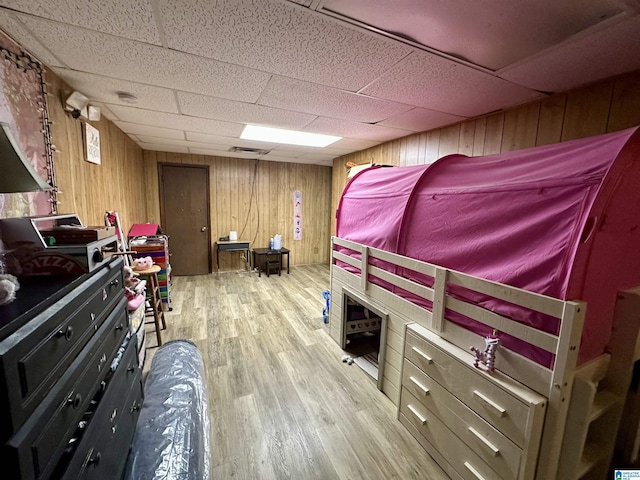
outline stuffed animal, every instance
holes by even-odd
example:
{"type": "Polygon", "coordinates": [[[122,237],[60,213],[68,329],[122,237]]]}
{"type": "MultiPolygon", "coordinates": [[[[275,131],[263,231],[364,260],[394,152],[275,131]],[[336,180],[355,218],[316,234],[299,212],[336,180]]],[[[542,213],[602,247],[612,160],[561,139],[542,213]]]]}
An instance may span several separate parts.
{"type": "Polygon", "coordinates": [[[148,269],[152,267],[154,263],[152,257],[148,256],[147,257],[143,257],[134,259],[133,262],[133,270],[138,271],[148,270],[148,269]]]}
{"type": "Polygon", "coordinates": [[[471,352],[475,353],[474,368],[480,368],[479,364],[486,366],[486,371],[493,373],[495,366],[495,352],[499,344],[499,339],[492,336],[490,337],[485,337],[485,349],[483,351],[473,346],[470,347],[471,352]]]}
{"type": "Polygon", "coordinates": [[[12,275],[8,274],[0,274],[0,305],[8,304],[15,299],[16,291],[20,289],[19,283],[16,277],[12,275]]]}
{"type": "Polygon", "coordinates": [[[124,270],[124,275],[125,287],[126,287],[130,288],[135,286],[139,281],[139,280],[131,267],[125,265],[124,270]]]}

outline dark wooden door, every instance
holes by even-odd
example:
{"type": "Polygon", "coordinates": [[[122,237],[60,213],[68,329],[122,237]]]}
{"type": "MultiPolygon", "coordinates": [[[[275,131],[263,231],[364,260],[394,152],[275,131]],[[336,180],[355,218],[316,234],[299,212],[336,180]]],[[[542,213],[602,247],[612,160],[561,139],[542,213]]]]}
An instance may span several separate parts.
{"type": "Polygon", "coordinates": [[[199,275],[211,273],[211,255],[209,203],[209,175],[207,166],[196,166],[159,164],[162,229],[169,237],[170,261],[174,275],[199,275]]]}

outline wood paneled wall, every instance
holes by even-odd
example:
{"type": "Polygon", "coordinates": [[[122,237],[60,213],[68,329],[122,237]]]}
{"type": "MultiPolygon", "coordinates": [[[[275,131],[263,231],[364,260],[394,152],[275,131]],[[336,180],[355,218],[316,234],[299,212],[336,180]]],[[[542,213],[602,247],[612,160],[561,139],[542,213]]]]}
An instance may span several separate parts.
{"type": "Polygon", "coordinates": [[[47,72],[45,77],[49,94],[47,100],[51,127],[52,141],[57,151],[54,155],[54,168],[57,186],[60,190],[58,197],[58,213],[77,213],[85,225],[104,225],[104,213],[113,210],[118,211],[125,234],[132,223],[147,222],[146,191],[142,149],[110,121],[103,116],[100,121],[90,123],[100,131],[101,164],[97,165],[84,161],[84,155],[82,130],[84,126],[83,121],[73,119],[69,113],[64,110],[64,101],[72,91],[65,83],[51,72],[47,72]]]}
{"type": "Polygon", "coordinates": [[[610,79],[573,91],[556,95],[506,111],[499,112],[438,129],[409,136],[362,151],[335,159],[333,165],[332,194],[332,217],[331,232],[335,235],[335,212],[342,192],[347,183],[347,162],[362,164],[371,162],[397,166],[404,166],[430,163],[447,154],[458,153],[473,156],[485,155],[571,140],[620,130],[640,124],[640,70],[630,74],[610,79]]]}
{"type": "MultiPolygon", "coordinates": [[[[227,236],[231,230],[237,231],[240,240],[250,240],[252,247],[269,247],[269,238],[276,234],[282,235],[283,245],[291,251],[290,258],[292,265],[327,263],[329,259],[330,241],[331,167],[186,154],[144,151],[147,186],[146,200],[150,222],[160,222],[158,163],[209,165],[210,203],[212,247],[218,237],[227,236]],[[293,193],[296,189],[301,191],[303,200],[303,232],[301,241],[293,241],[293,193]]],[[[222,271],[242,268],[239,253],[232,255],[226,254],[220,257],[222,271]]]]}

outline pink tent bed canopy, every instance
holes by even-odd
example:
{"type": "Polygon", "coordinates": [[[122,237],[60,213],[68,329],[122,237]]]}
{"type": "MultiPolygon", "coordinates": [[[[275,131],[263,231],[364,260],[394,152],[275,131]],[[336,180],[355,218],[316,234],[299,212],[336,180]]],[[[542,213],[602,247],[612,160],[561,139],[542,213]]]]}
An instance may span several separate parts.
{"type": "MultiPolygon", "coordinates": [[[[480,277],[565,300],[578,299],[587,302],[587,312],[580,350],[579,364],[601,354],[609,340],[617,290],[640,285],[640,126],[614,133],[551,145],[480,157],[449,155],[432,164],[412,167],[370,168],[354,176],[343,191],[337,212],[337,236],[349,240],[480,277]]],[[[474,299],[495,311],[555,333],[558,326],[547,318],[532,318],[490,298],[474,299]]],[[[409,270],[394,272],[428,286],[432,280],[409,270]]],[[[455,321],[483,335],[490,334],[462,318],[455,321]]],[[[520,352],[545,364],[551,360],[534,352],[520,352]]],[[[394,292],[416,302],[409,292],[394,292]]]]}

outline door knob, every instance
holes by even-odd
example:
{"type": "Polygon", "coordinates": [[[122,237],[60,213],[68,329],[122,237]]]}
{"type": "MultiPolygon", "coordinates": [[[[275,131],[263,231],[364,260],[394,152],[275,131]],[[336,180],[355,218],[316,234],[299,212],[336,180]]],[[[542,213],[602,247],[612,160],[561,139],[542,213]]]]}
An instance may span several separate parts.
{"type": "Polygon", "coordinates": [[[205,232],[207,229],[206,225],[205,227],[204,225],[201,229],[201,232],[205,232]]]}

